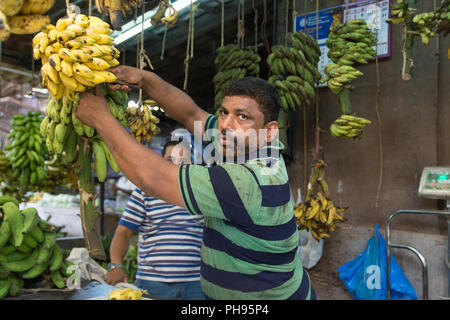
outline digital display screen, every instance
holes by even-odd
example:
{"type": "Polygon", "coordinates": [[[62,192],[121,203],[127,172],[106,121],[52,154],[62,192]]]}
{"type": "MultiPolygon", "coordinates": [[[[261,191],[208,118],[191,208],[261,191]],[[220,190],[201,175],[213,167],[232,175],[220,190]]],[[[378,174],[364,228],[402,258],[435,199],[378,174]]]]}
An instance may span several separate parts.
{"type": "Polygon", "coordinates": [[[427,178],[425,188],[428,189],[442,190],[443,189],[450,189],[450,172],[430,172],[427,174],[427,178]]]}

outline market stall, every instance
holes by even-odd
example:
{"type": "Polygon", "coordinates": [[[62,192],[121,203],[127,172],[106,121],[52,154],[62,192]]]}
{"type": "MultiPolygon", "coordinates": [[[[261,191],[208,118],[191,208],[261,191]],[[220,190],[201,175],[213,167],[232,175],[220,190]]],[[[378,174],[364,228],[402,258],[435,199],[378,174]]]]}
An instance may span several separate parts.
{"type": "MultiPolygon", "coordinates": [[[[157,292],[140,287],[146,280],[164,283],[203,281],[204,295],[225,289],[224,297],[248,297],[248,299],[448,299],[449,285],[447,197],[423,197],[419,176],[428,166],[442,169],[441,176],[427,182],[445,195],[448,185],[446,167],[450,158],[447,146],[449,94],[447,83],[450,76],[450,0],[420,3],[411,0],[289,1],[216,0],[123,0],[23,1],[0,0],[0,300],[86,300],[119,297],[117,289],[130,289],[123,299],[180,299],[180,296],[165,298],[157,292]],[[224,107],[226,98],[247,95],[242,88],[239,94],[226,94],[230,84],[249,78],[263,80],[280,96],[274,120],[286,182],[278,174],[268,178],[245,162],[247,170],[233,177],[231,168],[218,173],[222,159],[204,141],[208,136],[207,129],[217,129],[231,112],[224,107]],[[388,246],[379,246],[378,260],[388,258],[388,269],[398,266],[408,292],[392,295],[395,279],[386,276],[386,260],[376,268],[359,268],[371,280],[354,289],[354,279],[344,272],[374,240],[387,234],[388,246]],[[268,285],[281,279],[266,277],[266,271],[285,273],[290,255],[297,265],[291,278],[301,278],[300,271],[309,275],[306,294],[300,290],[288,293],[268,285]],[[109,133],[81,119],[87,111],[84,101],[101,101],[115,120],[109,123],[116,133],[109,133]],[[432,272],[423,277],[416,261],[404,252],[391,251],[395,244],[408,242],[418,251],[431,255],[427,259],[432,272]],[[133,171],[147,170],[137,159],[165,159],[167,162],[147,163],[168,175],[151,186],[133,171]],[[441,214],[419,215],[401,221],[391,240],[390,220],[397,210],[422,210],[441,214]],[[212,223],[207,214],[214,207],[213,217],[223,219],[237,230],[221,231],[223,224],[212,223]],[[204,122],[199,129],[183,121],[200,114],[204,122]],[[169,162],[180,168],[177,181],[170,181],[169,162]],[[133,73],[148,76],[134,81],[121,67],[133,67],[133,73]],[[183,161],[174,156],[178,147],[188,149],[183,161]],[[143,189],[154,191],[162,198],[146,195],[143,189]],[[264,284],[251,277],[261,272],[264,284]],[[293,232],[289,243],[281,234],[293,232]],[[206,241],[202,240],[203,223],[206,226],[206,241]],[[262,294],[252,292],[254,284],[262,294]],[[190,99],[180,99],[180,92],[190,99]]],[[[248,114],[238,116],[240,122],[249,119],[248,114]]],[[[237,130],[237,119],[228,127],[237,130]]],[[[252,155],[247,146],[245,157],[252,155]]]]}

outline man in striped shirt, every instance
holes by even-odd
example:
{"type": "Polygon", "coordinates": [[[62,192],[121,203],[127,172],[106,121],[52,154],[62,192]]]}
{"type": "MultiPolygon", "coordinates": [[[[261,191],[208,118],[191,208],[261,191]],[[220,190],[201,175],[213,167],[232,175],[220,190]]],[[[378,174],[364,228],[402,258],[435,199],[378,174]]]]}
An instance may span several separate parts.
{"type": "MultiPolygon", "coordinates": [[[[222,156],[228,161],[209,167],[194,165],[176,166],[165,161],[151,150],[147,150],[132,138],[109,113],[109,109],[100,94],[83,93],[77,113],[80,120],[96,129],[106,143],[124,174],[145,192],[150,192],[160,199],[187,209],[192,214],[205,216],[205,222],[201,255],[201,284],[205,297],[215,299],[316,299],[309,278],[296,252],[299,238],[290,197],[288,177],[277,139],[278,133],[277,115],[280,108],[280,96],[274,87],[264,80],[250,77],[238,80],[229,85],[222,103],[219,117],[212,116],[202,109],[184,92],[164,81],[152,72],[142,71],[126,66],[119,66],[112,70],[120,80],[139,85],[147,94],[155,99],[168,115],[202,138],[214,137],[208,130],[217,128],[215,142],[219,161],[222,156]],[[256,132],[256,143],[250,143],[247,133],[256,132]],[[202,129],[200,133],[196,129],[200,122],[202,129]]],[[[114,85],[114,89],[128,89],[120,85],[114,85]]]]}
{"type": "MultiPolygon", "coordinates": [[[[126,276],[121,264],[127,251],[133,231],[139,230],[138,249],[138,267],[135,284],[139,288],[147,290],[151,294],[168,299],[199,300],[204,298],[200,285],[200,252],[203,223],[203,217],[191,215],[183,208],[172,205],[164,201],[144,194],[140,189],[136,188],[131,195],[128,201],[124,212],[120,220],[111,244],[110,251],[111,261],[115,263],[106,275],[105,279],[108,284],[114,285],[119,282],[127,282],[126,276]]],[[[175,141],[170,141],[165,144],[162,154],[164,158],[178,165],[191,162],[186,156],[187,152],[183,148],[182,143],[175,141]]]]}

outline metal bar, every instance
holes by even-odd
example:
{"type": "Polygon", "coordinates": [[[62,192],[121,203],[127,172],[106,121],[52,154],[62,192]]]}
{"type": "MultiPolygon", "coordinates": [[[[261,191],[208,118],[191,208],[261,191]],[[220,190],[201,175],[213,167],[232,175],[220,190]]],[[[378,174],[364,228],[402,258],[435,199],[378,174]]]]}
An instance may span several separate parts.
{"type": "Polygon", "coordinates": [[[409,246],[400,245],[396,244],[391,244],[390,237],[390,226],[395,217],[401,214],[423,214],[427,215],[431,214],[446,217],[448,220],[450,217],[450,212],[445,211],[433,210],[399,210],[390,216],[387,223],[386,232],[386,243],[387,241],[386,250],[387,263],[386,278],[387,300],[390,300],[390,286],[389,282],[390,266],[390,262],[391,252],[390,248],[395,246],[408,249],[414,252],[419,258],[421,262],[423,271],[423,295],[424,299],[428,299],[428,279],[425,279],[425,275],[427,278],[427,268],[425,259],[424,257],[422,261],[421,254],[417,250],[409,246]]]}
{"type": "Polygon", "coordinates": [[[39,78],[39,75],[36,73],[32,74],[34,73],[27,71],[23,71],[12,68],[6,66],[0,65],[0,71],[4,71],[13,73],[18,74],[23,76],[27,76],[33,78],[39,78]]]}

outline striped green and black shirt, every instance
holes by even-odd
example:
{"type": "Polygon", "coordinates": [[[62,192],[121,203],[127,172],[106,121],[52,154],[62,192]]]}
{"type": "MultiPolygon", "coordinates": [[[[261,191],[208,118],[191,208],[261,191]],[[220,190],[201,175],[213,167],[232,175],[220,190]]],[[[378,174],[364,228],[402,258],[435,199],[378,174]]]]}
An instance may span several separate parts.
{"type": "MultiPolygon", "coordinates": [[[[274,146],[266,147],[261,158],[258,154],[250,155],[245,163],[224,163],[208,167],[197,165],[182,165],[179,170],[179,185],[185,206],[189,213],[204,216],[203,240],[201,250],[201,286],[206,297],[213,299],[311,299],[311,288],[308,274],[304,271],[297,252],[299,237],[290,196],[289,182],[284,162],[280,153],[276,152],[277,156],[273,158],[274,146]]],[[[217,128],[217,118],[211,115],[207,119],[204,130],[217,128]]]]}

